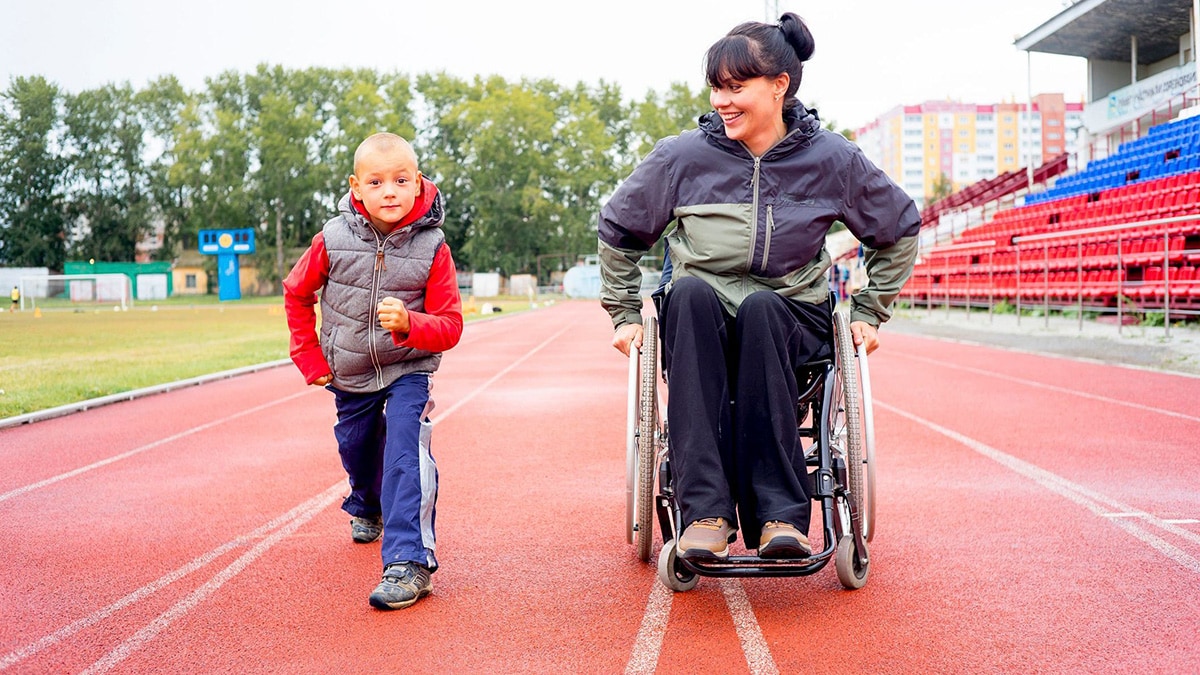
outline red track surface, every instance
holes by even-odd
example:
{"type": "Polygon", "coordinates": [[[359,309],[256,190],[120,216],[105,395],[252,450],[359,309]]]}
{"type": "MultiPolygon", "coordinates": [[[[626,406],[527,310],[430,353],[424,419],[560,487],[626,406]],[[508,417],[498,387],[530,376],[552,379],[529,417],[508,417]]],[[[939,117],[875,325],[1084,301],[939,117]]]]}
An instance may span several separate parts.
{"type": "Polygon", "coordinates": [[[608,318],[590,301],[472,325],[436,377],[434,450],[441,476],[438,510],[439,562],[434,595],[407,611],[372,611],[365,600],[379,577],[378,545],[353,545],[339,505],[345,482],[332,441],[333,406],[327,391],[305,387],[294,370],[282,368],[0,431],[0,670],[19,672],[665,672],[1200,672],[1200,497],[1195,476],[1200,475],[1200,379],[1157,374],[884,333],[884,348],[871,358],[878,443],[878,527],[868,585],[859,591],[842,590],[831,567],[804,579],[702,580],[693,592],[670,595],[624,541],[624,426],[627,362],[609,346],[608,318]]]}

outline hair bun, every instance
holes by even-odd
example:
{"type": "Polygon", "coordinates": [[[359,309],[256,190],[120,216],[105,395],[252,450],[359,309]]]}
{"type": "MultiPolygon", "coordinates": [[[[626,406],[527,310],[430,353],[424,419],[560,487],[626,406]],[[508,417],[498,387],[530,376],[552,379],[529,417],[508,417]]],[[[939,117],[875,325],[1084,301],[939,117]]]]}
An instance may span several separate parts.
{"type": "Polygon", "coordinates": [[[807,26],[799,16],[791,12],[787,12],[780,17],[779,26],[783,33],[785,40],[792,46],[801,62],[805,62],[811,58],[815,49],[815,41],[807,26]]]}

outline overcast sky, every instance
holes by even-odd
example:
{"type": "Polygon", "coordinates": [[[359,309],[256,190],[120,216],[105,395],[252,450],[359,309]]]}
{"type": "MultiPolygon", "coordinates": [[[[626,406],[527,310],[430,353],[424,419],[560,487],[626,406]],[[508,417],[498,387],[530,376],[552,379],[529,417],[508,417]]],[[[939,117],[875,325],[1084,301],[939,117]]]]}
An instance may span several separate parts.
{"type": "MultiPolygon", "coordinates": [[[[562,84],[616,82],[627,97],[641,98],[648,89],[664,90],[672,81],[703,87],[701,61],[706,48],[739,22],[766,18],[765,0],[435,0],[347,3],[294,0],[285,3],[254,0],[58,0],[52,3],[0,0],[0,83],[6,89],[13,76],[43,75],[71,92],[125,80],[139,88],[159,75],[175,74],[189,90],[203,89],[205,78],[229,69],[248,73],[260,62],[288,67],[363,67],[414,74],[443,71],[462,76],[497,74],[510,79],[549,77],[562,84]]],[[[849,0],[799,3],[785,0],[773,4],[804,17],[816,39],[816,53],[806,67],[799,97],[842,127],[856,128],[897,105],[949,99],[975,104],[1027,99],[1026,55],[1013,46],[1014,40],[1054,17],[1068,4],[1060,0],[1008,0],[1002,4],[967,0],[849,0]]],[[[1062,92],[1070,102],[1082,100],[1086,87],[1083,59],[1033,54],[1032,94],[1062,92]]]]}

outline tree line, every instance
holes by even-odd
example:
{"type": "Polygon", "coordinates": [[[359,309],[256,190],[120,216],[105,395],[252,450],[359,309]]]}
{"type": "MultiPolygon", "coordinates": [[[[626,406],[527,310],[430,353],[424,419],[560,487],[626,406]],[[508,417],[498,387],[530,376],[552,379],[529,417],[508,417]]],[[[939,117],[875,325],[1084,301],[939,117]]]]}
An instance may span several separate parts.
{"type": "Polygon", "coordinates": [[[460,78],[444,73],[417,75],[361,69],[290,69],[262,64],[252,74],[228,71],[207,79],[200,91],[187,91],[174,76],[162,77],[137,90],[126,82],[73,93],[40,76],[13,78],[0,96],[0,265],[61,269],[67,260],[132,261],[137,244],[157,229],[163,236],[155,257],[171,261],[184,249],[195,249],[198,230],[249,227],[256,230],[255,264],[262,279],[277,283],[286,272],[288,250],[306,246],[345,194],[355,148],[365,136],[384,129],[414,140],[422,171],[437,183],[447,202],[446,236],[460,268],[509,274],[539,271],[542,258],[573,260],[575,255],[595,252],[594,218],[602,201],[658,139],[695,126],[695,117],[709,109],[706,92],[678,84],[630,102],[612,83],[562,85],[550,80],[509,81],[499,77],[460,78]]]}

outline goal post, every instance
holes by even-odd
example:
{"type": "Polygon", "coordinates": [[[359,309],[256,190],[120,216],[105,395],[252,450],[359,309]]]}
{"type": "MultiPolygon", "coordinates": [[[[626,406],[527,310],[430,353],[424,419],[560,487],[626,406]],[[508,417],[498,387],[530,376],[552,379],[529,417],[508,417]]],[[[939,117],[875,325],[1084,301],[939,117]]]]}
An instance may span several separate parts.
{"type": "Polygon", "coordinates": [[[124,311],[133,306],[132,281],[127,275],[119,273],[87,274],[22,276],[19,285],[21,310],[64,308],[96,307],[109,306],[124,311]]]}

